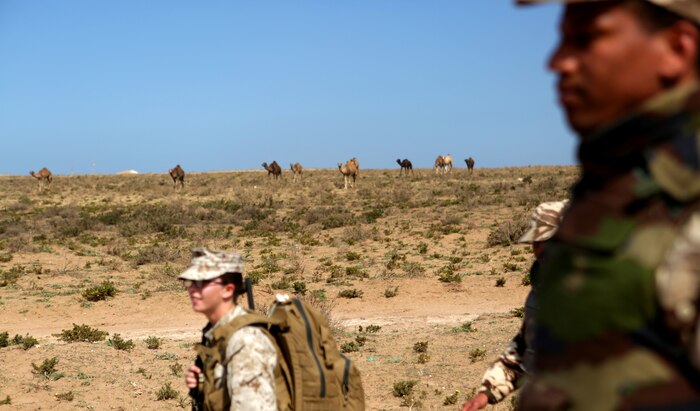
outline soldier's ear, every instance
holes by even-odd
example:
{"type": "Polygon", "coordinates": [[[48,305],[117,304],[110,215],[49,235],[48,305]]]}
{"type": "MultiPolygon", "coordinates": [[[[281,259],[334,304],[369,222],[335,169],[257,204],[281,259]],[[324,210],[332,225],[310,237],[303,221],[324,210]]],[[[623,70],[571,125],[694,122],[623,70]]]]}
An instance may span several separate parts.
{"type": "Polygon", "coordinates": [[[235,285],[232,283],[222,284],[223,291],[222,289],[222,297],[227,300],[229,299],[233,300],[233,299],[235,292],[235,285]]]}
{"type": "Polygon", "coordinates": [[[664,82],[673,85],[689,80],[698,78],[698,45],[700,41],[700,33],[698,27],[687,21],[681,20],[665,29],[660,33],[664,47],[664,51],[662,59],[659,66],[660,74],[664,82]]]}

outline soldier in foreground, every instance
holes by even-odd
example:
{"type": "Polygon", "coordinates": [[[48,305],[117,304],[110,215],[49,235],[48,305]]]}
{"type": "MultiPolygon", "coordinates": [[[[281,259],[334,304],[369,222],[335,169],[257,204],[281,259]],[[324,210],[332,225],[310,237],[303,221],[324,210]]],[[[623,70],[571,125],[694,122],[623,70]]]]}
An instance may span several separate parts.
{"type": "MultiPolygon", "coordinates": [[[[576,185],[559,230],[545,246],[538,297],[535,377],[523,388],[520,410],[700,410],[700,328],[698,322],[700,291],[700,149],[697,138],[700,125],[700,91],[698,83],[700,0],[580,0],[567,2],[561,24],[560,41],[548,65],[558,77],[559,100],[570,126],[580,137],[578,153],[583,175],[576,185]]],[[[539,3],[545,0],[518,0],[522,3],[539,3]]]]}
{"type": "Polygon", "coordinates": [[[534,366],[535,353],[534,349],[535,317],[537,310],[536,286],[538,279],[537,273],[542,255],[544,243],[552,237],[558,228],[564,208],[568,201],[555,201],[539,204],[532,215],[531,228],[520,238],[519,242],[532,244],[534,254],[536,259],[531,268],[530,277],[533,289],[528,294],[525,305],[525,312],[520,331],[510,342],[508,346],[499,357],[486,371],[476,395],[463,405],[462,411],[475,411],[483,408],[487,405],[501,402],[524,384],[527,376],[531,374],[534,366]]]}
{"type": "Polygon", "coordinates": [[[238,304],[238,297],[246,292],[242,277],[243,269],[243,261],[241,256],[235,253],[228,253],[201,248],[194,250],[191,266],[178,277],[185,282],[193,310],[203,314],[209,322],[203,330],[202,346],[210,348],[215,357],[220,350],[217,344],[226,344],[226,358],[221,359],[205,379],[206,365],[201,363],[190,366],[185,373],[185,382],[196,402],[194,409],[268,411],[277,410],[275,387],[275,369],[277,365],[277,352],[272,343],[260,327],[246,326],[233,333],[227,342],[219,338],[216,330],[221,330],[236,319],[247,314],[242,306],[238,304]]]}

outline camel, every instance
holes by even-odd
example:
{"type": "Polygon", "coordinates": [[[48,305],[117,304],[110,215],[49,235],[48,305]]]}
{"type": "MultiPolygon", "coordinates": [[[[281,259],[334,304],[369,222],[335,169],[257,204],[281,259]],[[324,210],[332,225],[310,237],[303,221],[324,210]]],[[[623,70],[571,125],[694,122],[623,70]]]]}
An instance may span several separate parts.
{"type": "Polygon", "coordinates": [[[276,161],[274,161],[269,165],[265,162],[264,162],[260,165],[268,171],[268,177],[272,175],[275,180],[281,177],[281,172],[282,172],[281,168],[276,161]]]}
{"type": "Polygon", "coordinates": [[[439,175],[445,172],[446,172],[446,165],[444,157],[442,155],[438,155],[438,156],[435,161],[434,165],[434,169],[436,174],[439,175]]]}
{"type": "Polygon", "coordinates": [[[464,160],[467,166],[469,174],[472,174],[474,168],[475,162],[473,158],[470,157],[464,160]]]}
{"type": "Polygon", "coordinates": [[[357,170],[356,174],[359,178],[359,176],[360,169],[359,162],[356,157],[354,157],[349,160],[350,161],[354,162],[355,165],[357,170]]]}
{"type": "Polygon", "coordinates": [[[172,187],[177,188],[178,181],[180,184],[181,188],[184,188],[185,172],[179,164],[177,164],[174,168],[169,170],[169,174],[173,180],[174,185],[172,187]]]}
{"type": "Polygon", "coordinates": [[[355,159],[352,159],[347,161],[344,167],[340,161],[338,164],[339,171],[344,175],[345,189],[349,188],[348,187],[348,182],[350,177],[352,177],[352,181],[351,186],[354,187],[354,184],[359,173],[359,168],[355,159]]]}
{"type": "Polygon", "coordinates": [[[451,154],[446,154],[448,155],[444,156],[443,157],[445,164],[445,171],[449,173],[450,172],[451,172],[453,165],[451,154]]]}
{"type": "Polygon", "coordinates": [[[300,163],[296,162],[298,163],[290,164],[290,169],[292,170],[293,174],[293,182],[297,182],[297,179],[301,180],[302,176],[303,168],[300,163]]]}
{"type": "Polygon", "coordinates": [[[44,186],[48,187],[52,181],[52,174],[45,166],[37,173],[30,171],[30,175],[35,178],[39,181],[39,191],[43,190],[44,186]]]}
{"type": "Polygon", "coordinates": [[[405,171],[405,175],[408,176],[409,170],[413,176],[413,172],[412,163],[407,159],[402,160],[398,159],[396,161],[401,167],[399,175],[401,175],[401,173],[405,171]]]}

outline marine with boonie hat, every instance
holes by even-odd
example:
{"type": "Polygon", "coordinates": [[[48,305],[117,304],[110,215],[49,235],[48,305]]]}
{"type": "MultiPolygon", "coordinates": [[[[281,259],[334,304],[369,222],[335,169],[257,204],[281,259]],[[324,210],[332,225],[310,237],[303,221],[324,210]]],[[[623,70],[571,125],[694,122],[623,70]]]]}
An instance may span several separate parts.
{"type": "Polygon", "coordinates": [[[198,281],[210,280],[218,277],[226,273],[243,273],[243,259],[241,255],[235,252],[211,251],[203,247],[192,249],[192,258],[190,266],[177,278],[181,280],[198,281]]]}
{"type": "Polygon", "coordinates": [[[480,386],[477,390],[477,394],[463,405],[462,411],[474,411],[484,408],[488,404],[496,404],[501,402],[524,384],[527,376],[533,373],[535,353],[534,348],[535,318],[537,309],[536,286],[536,274],[542,254],[543,243],[550,239],[556,232],[567,204],[569,200],[544,202],[536,207],[531,216],[530,228],[517,242],[532,244],[536,260],[531,267],[530,276],[533,287],[526,299],[524,315],[519,332],[513,337],[508,346],[490,366],[483,375],[480,386]]]}
{"type": "Polygon", "coordinates": [[[218,341],[216,331],[248,313],[236,300],[245,290],[243,275],[243,257],[237,253],[196,248],[192,252],[191,265],[177,277],[185,282],[194,311],[203,313],[209,321],[202,331],[201,352],[226,352],[225,358],[218,359],[198,357],[197,363],[189,367],[185,375],[185,383],[189,389],[197,410],[214,410],[225,409],[251,411],[277,411],[277,402],[275,382],[275,370],[277,366],[277,352],[275,347],[259,326],[244,326],[231,335],[228,341],[218,341]]]}
{"type": "MultiPolygon", "coordinates": [[[[698,66],[700,59],[700,0],[558,0],[565,4],[559,42],[547,64],[557,77],[557,92],[568,123],[579,137],[578,156],[582,171],[557,234],[548,241],[538,284],[539,311],[537,316],[536,371],[521,393],[518,410],[646,410],[700,410],[700,178],[700,92],[698,66]]],[[[554,2],[550,0],[517,0],[518,5],[554,2]]]]}

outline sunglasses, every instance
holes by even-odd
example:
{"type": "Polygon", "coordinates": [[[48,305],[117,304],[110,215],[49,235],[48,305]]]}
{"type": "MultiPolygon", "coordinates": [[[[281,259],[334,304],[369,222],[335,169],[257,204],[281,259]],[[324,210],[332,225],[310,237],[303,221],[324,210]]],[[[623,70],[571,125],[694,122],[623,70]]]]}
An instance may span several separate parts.
{"type": "Polygon", "coordinates": [[[210,284],[224,284],[220,281],[216,281],[213,279],[211,280],[184,280],[183,283],[186,289],[189,289],[193,285],[196,289],[201,290],[210,284]]]}

